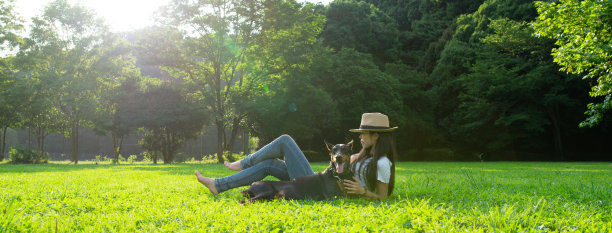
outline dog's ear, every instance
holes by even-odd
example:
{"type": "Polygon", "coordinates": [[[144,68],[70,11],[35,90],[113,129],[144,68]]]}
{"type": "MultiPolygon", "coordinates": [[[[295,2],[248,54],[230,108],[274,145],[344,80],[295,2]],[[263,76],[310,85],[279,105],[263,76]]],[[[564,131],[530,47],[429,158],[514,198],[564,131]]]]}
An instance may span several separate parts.
{"type": "Polygon", "coordinates": [[[329,152],[330,151],[331,151],[334,146],[335,145],[328,143],[325,139],[324,141],[329,152]]]}
{"type": "Polygon", "coordinates": [[[352,152],[353,148],[354,140],[352,140],[345,145],[349,146],[349,147],[352,152]]]}

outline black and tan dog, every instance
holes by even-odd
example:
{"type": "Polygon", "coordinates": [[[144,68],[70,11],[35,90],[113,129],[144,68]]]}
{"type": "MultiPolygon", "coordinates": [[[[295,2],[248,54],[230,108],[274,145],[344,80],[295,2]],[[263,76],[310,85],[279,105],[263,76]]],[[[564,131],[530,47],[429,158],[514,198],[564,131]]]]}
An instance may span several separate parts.
{"type": "Polygon", "coordinates": [[[343,144],[339,144],[333,145],[326,142],[326,146],[330,152],[331,161],[330,166],[322,172],[313,175],[300,177],[294,179],[290,181],[259,181],[255,182],[246,190],[242,192],[244,197],[249,198],[248,201],[251,202],[262,200],[280,199],[301,200],[305,199],[320,200],[340,198],[346,196],[346,194],[343,183],[344,179],[352,179],[353,175],[349,168],[352,151],[353,141],[343,144]]]}

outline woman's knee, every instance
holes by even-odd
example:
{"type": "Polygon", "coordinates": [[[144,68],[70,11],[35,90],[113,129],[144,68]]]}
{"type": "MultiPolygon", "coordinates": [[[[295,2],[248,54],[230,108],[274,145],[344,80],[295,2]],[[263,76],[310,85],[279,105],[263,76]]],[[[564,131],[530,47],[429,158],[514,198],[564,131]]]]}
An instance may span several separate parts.
{"type": "Polygon", "coordinates": [[[292,142],[294,141],[292,137],[291,136],[287,134],[284,134],[282,135],[277,139],[283,142],[292,142]]]}

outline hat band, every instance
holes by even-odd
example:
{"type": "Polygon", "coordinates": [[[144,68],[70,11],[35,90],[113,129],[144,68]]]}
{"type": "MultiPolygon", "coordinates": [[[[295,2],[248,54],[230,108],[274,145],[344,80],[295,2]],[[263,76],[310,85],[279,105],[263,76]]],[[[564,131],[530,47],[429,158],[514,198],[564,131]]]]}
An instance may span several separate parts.
{"type": "Polygon", "coordinates": [[[360,129],[365,130],[376,130],[385,129],[389,129],[389,127],[381,126],[374,126],[364,125],[360,125],[360,129]]]}

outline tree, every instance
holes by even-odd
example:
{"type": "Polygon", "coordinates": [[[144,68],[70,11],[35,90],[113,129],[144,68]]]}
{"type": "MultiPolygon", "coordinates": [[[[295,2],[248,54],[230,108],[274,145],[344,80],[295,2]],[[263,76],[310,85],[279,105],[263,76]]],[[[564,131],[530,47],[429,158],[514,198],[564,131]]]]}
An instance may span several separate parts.
{"type": "Polygon", "coordinates": [[[395,62],[398,58],[400,46],[398,26],[395,20],[371,4],[361,1],[335,1],[329,4],[326,14],[327,20],[326,28],[322,33],[324,44],[338,51],[342,48],[352,48],[360,52],[372,54],[374,58],[375,63],[382,67],[386,63],[395,62]]]}
{"type": "Polygon", "coordinates": [[[245,126],[249,128],[264,142],[270,141],[282,134],[290,134],[302,145],[310,150],[314,138],[318,139],[315,145],[320,145],[320,139],[324,129],[334,122],[334,110],[330,109],[323,111],[319,109],[324,106],[332,109],[333,103],[330,95],[323,91],[320,86],[312,83],[321,67],[325,67],[331,54],[329,49],[321,45],[318,35],[323,31],[325,23],[324,9],[323,5],[303,4],[292,1],[264,1],[264,9],[261,22],[262,32],[253,37],[253,42],[245,51],[245,84],[252,88],[251,95],[236,95],[242,97],[232,99],[234,108],[247,115],[247,120],[245,126]]]}
{"type": "MultiPolygon", "coordinates": [[[[54,106],[53,102],[59,98],[58,92],[56,91],[59,87],[57,80],[57,76],[52,73],[46,72],[36,73],[29,73],[20,77],[24,86],[21,93],[23,106],[19,113],[21,117],[22,127],[27,127],[36,137],[37,152],[41,157],[45,153],[44,148],[46,137],[52,132],[61,132],[65,125],[64,121],[62,120],[64,116],[62,112],[54,106]]],[[[22,64],[25,69],[28,64],[22,64]]]]}
{"type": "Polygon", "coordinates": [[[154,34],[160,35],[162,39],[152,40],[145,37],[140,43],[147,49],[160,42],[164,43],[161,47],[176,51],[179,56],[169,56],[156,59],[173,77],[186,81],[189,92],[214,112],[214,123],[217,128],[217,157],[219,162],[223,162],[223,152],[232,149],[238,131],[246,123],[249,112],[249,101],[262,94],[267,84],[278,80],[286,70],[299,65],[308,47],[316,42],[316,37],[322,29],[325,18],[319,14],[320,9],[311,4],[302,5],[294,1],[268,0],[270,1],[174,1],[163,10],[167,26],[165,30],[173,33],[162,35],[149,31],[149,35],[154,34]],[[175,44],[170,38],[181,38],[175,44]],[[226,129],[231,129],[231,134],[227,138],[226,129]]]}
{"type": "Polygon", "coordinates": [[[279,82],[267,85],[268,91],[254,100],[250,110],[249,120],[253,122],[253,130],[262,142],[268,142],[282,134],[289,134],[305,149],[312,150],[314,146],[322,145],[323,137],[329,140],[340,140],[339,135],[330,134],[337,126],[341,115],[332,96],[319,86],[313,84],[312,80],[316,78],[319,68],[328,66],[330,59],[331,52],[327,51],[316,57],[312,64],[306,64],[303,68],[294,70],[283,75],[284,79],[279,82]]]}
{"type": "Polygon", "coordinates": [[[387,0],[366,0],[364,1],[372,4],[395,20],[398,26],[399,46],[398,55],[403,64],[413,67],[419,71],[424,71],[430,74],[435,65],[445,44],[449,42],[455,29],[455,23],[458,15],[474,13],[483,2],[483,0],[395,0],[391,1],[387,0]]]}
{"type": "Polygon", "coordinates": [[[223,162],[223,156],[228,144],[225,135],[226,128],[234,122],[239,123],[242,119],[243,115],[233,115],[227,101],[233,88],[239,88],[242,83],[236,79],[242,79],[243,74],[238,71],[238,67],[244,60],[243,49],[250,39],[257,26],[257,21],[247,15],[240,14],[239,9],[240,4],[246,4],[243,13],[252,14],[253,11],[258,11],[260,4],[255,1],[172,1],[169,5],[162,9],[162,14],[167,21],[167,25],[183,30],[180,37],[185,39],[179,41],[178,48],[180,52],[179,62],[175,61],[159,64],[168,68],[173,77],[183,77],[198,86],[196,94],[201,96],[201,100],[214,111],[214,123],[217,128],[217,156],[219,163],[223,162]]]}
{"type": "Polygon", "coordinates": [[[470,72],[471,67],[476,61],[478,49],[481,47],[481,39],[492,33],[492,29],[488,27],[490,20],[501,18],[506,18],[517,21],[530,21],[536,16],[532,1],[523,0],[519,1],[503,0],[486,0],[479,6],[477,11],[471,14],[463,15],[459,16],[456,20],[456,28],[451,40],[446,44],[432,72],[429,76],[430,81],[434,98],[434,115],[437,131],[442,132],[446,141],[444,146],[450,146],[453,142],[454,138],[453,133],[449,130],[455,127],[452,115],[456,112],[462,101],[458,97],[464,91],[464,87],[459,79],[460,76],[470,72]]]}
{"type": "MultiPolygon", "coordinates": [[[[4,53],[5,51],[18,46],[21,41],[21,36],[20,38],[19,33],[23,28],[22,21],[19,17],[14,11],[14,0],[9,0],[5,1],[0,1],[0,15],[3,15],[0,18],[0,52],[4,53]]],[[[0,63],[2,67],[3,72],[6,65],[5,60],[0,63]]]]}
{"type": "Polygon", "coordinates": [[[100,70],[96,69],[102,58],[101,54],[104,50],[104,35],[108,32],[102,20],[96,17],[90,10],[78,5],[72,6],[65,0],[56,0],[48,5],[45,9],[44,14],[34,19],[29,38],[27,38],[24,50],[20,51],[28,56],[39,57],[37,70],[52,73],[57,76],[61,83],[58,93],[59,98],[55,101],[55,108],[65,114],[65,119],[70,128],[65,130],[65,134],[72,138],[72,161],[78,164],[78,138],[79,126],[88,125],[95,111],[97,89],[97,80],[100,70]]]}
{"type": "MultiPolygon", "coordinates": [[[[117,123],[123,125],[130,125],[140,127],[144,127],[144,133],[143,138],[139,143],[153,155],[161,153],[164,163],[172,163],[174,155],[184,141],[196,137],[201,131],[203,127],[203,123],[208,121],[206,111],[187,99],[179,93],[177,86],[166,83],[157,82],[161,84],[153,86],[148,90],[143,93],[134,94],[124,102],[118,106],[117,112],[118,116],[117,123]]],[[[154,163],[157,163],[157,157],[154,155],[154,163]]]]}
{"type": "Polygon", "coordinates": [[[441,140],[441,136],[435,129],[433,96],[427,74],[422,72],[417,71],[413,68],[403,64],[387,64],[384,71],[399,81],[399,85],[396,89],[401,98],[403,104],[402,109],[402,113],[405,118],[404,124],[400,125],[400,128],[396,134],[397,140],[403,142],[398,144],[398,151],[405,151],[409,149],[417,149],[420,153],[426,148],[435,146],[441,140]]]}
{"type": "MultiPolygon", "coordinates": [[[[14,74],[14,67],[11,66],[12,58],[8,56],[6,57],[0,57],[0,162],[4,159],[6,132],[9,126],[13,125],[18,119],[16,112],[19,103],[14,101],[13,100],[12,90],[17,81],[16,77],[14,74]]],[[[21,20],[14,11],[13,0],[7,1],[0,1],[0,31],[0,55],[4,56],[4,53],[13,48],[17,47],[21,41],[21,39],[18,34],[23,28],[21,24],[21,20]]]]}
{"type": "Polygon", "coordinates": [[[561,70],[570,73],[584,75],[584,79],[592,79],[590,93],[591,97],[604,97],[602,102],[588,104],[588,118],[579,125],[582,126],[594,126],[601,122],[605,112],[612,109],[612,64],[612,24],[612,1],[588,0],[584,1],[574,0],[562,0],[558,2],[535,2],[539,16],[537,21],[532,24],[536,30],[535,35],[555,39],[558,47],[551,50],[555,62],[561,66],[561,70]]]}
{"type": "Polygon", "coordinates": [[[19,113],[23,107],[24,102],[20,101],[26,93],[25,91],[21,91],[23,86],[24,80],[17,77],[10,69],[0,71],[0,137],[0,161],[4,159],[5,146],[7,129],[10,127],[14,127],[21,123],[21,119],[19,113]]]}
{"type": "Polygon", "coordinates": [[[96,113],[93,119],[93,129],[97,134],[104,135],[110,132],[112,140],[112,157],[114,162],[118,163],[124,136],[137,130],[137,126],[126,124],[120,121],[121,116],[117,109],[130,95],[135,93],[139,90],[140,80],[140,72],[136,67],[135,60],[131,54],[131,47],[126,40],[110,33],[107,35],[106,44],[100,60],[95,68],[101,72],[98,77],[99,89],[96,113]]]}
{"type": "Polygon", "coordinates": [[[383,72],[374,64],[373,57],[368,54],[361,53],[353,49],[343,48],[338,53],[331,56],[328,67],[324,69],[320,69],[318,74],[313,79],[313,83],[327,92],[332,98],[336,104],[336,110],[338,113],[338,124],[326,133],[333,135],[342,135],[341,139],[353,136],[346,129],[354,128],[358,125],[362,114],[366,112],[380,112],[389,116],[392,125],[403,125],[405,121],[405,117],[402,113],[403,109],[402,99],[398,91],[400,87],[399,81],[395,77],[383,72]]]}
{"type": "Polygon", "coordinates": [[[461,76],[459,80],[465,90],[459,95],[461,103],[451,118],[453,122],[450,132],[454,135],[454,142],[464,148],[488,155],[490,159],[516,159],[514,151],[539,151],[551,144],[555,151],[556,158],[564,160],[563,132],[564,112],[578,104],[577,100],[571,98],[568,93],[572,83],[565,82],[562,74],[558,73],[547,52],[552,46],[551,41],[532,37],[533,30],[524,22],[518,22],[502,18],[497,20],[491,20],[489,26],[494,32],[482,39],[482,45],[477,50],[476,62],[470,67],[470,72],[461,76]],[[543,140],[545,133],[550,132],[551,140],[543,140]]]}

